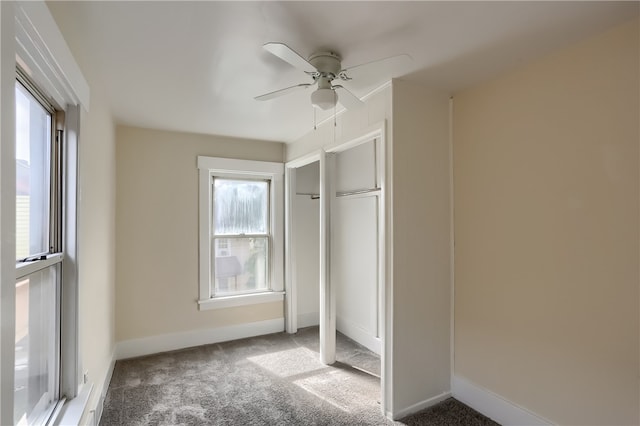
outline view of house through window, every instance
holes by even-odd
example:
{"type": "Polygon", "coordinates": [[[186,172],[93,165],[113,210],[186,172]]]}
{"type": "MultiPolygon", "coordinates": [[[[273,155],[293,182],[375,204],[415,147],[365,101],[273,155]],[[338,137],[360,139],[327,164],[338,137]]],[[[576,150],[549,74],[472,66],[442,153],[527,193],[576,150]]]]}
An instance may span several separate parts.
{"type": "Polygon", "coordinates": [[[40,102],[24,85],[17,81],[15,88],[16,118],[16,292],[14,418],[14,424],[35,424],[44,422],[51,413],[59,397],[59,301],[61,276],[59,256],[55,256],[59,249],[53,237],[56,226],[53,213],[58,208],[55,201],[61,199],[51,183],[56,181],[52,171],[58,171],[52,134],[53,110],[40,102]]]}
{"type": "Polygon", "coordinates": [[[213,215],[212,222],[213,236],[212,240],[213,248],[212,277],[216,277],[212,291],[214,296],[263,291],[269,289],[269,249],[270,245],[269,208],[269,180],[244,180],[213,177],[213,215]]]}

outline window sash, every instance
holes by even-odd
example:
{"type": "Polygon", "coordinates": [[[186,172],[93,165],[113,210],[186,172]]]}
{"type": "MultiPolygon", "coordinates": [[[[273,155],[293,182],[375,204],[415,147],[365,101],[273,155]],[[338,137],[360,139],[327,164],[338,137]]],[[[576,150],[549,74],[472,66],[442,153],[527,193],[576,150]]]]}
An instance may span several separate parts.
{"type": "MultiPolygon", "coordinates": [[[[39,188],[41,200],[37,203],[33,199],[39,197],[29,181],[27,198],[29,203],[27,226],[27,238],[29,246],[25,257],[16,260],[16,338],[22,335],[21,342],[15,341],[16,354],[14,371],[16,387],[13,400],[15,421],[25,421],[29,424],[46,423],[60,402],[61,380],[62,263],[64,259],[62,252],[62,205],[64,201],[62,196],[63,172],[62,131],[55,132],[56,112],[46,98],[18,68],[15,89],[28,98],[29,113],[27,117],[31,118],[31,111],[47,116],[46,127],[39,128],[35,137],[45,139],[35,143],[31,140],[34,136],[29,126],[28,140],[20,141],[29,151],[28,180],[39,173],[38,181],[47,182],[39,188]],[[39,235],[43,242],[37,253],[31,250],[32,231],[39,229],[32,224],[33,214],[37,214],[37,221],[41,225],[39,235]],[[40,143],[44,143],[44,152],[31,151],[40,143]],[[47,160],[34,162],[34,153],[47,160]],[[35,171],[37,167],[45,167],[40,171],[35,171]],[[38,105],[42,109],[31,110],[38,105]],[[38,397],[34,392],[42,392],[38,397]]],[[[20,185],[20,179],[16,176],[16,185],[20,185]]],[[[16,226],[19,218],[16,211],[16,226]]],[[[19,158],[16,150],[16,163],[19,158]]],[[[16,132],[16,144],[19,136],[16,132]]]]}
{"type": "Polygon", "coordinates": [[[243,295],[259,293],[271,292],[271,270],[270,263],[271,259],[270,250],[271,245],[269,237],[258,237],[264,240],[266,246],[264,252],[257,252],[257,256],[252,260],[252,254],[239,259],[238,255],[220,256],[215,256],[215,248],[211,251],[213,252],[211,266],[212,267],[211,298],[239,295],[243,295]],[[227,259],[229,263],[224,266],[226,273],[221,276],[216,276],[216,265],[218,265],[218,260],[227,259]],[[254,266],[261,261],[264,263],[259,267],[254,266]],[[223,282],[227,290],[221,288],[223,282]],[[259,284],[264,281],[264,285],[259,284]],[[232,268],[240,268],[235,270],[232,268]],[[251,263],[253,263],[253,269],[251,263]]]}
{"type": "Polygon", "coordinates": [[[272,248],[271,227],[271,179],[247,177],[223,176],[213,174],[211,181],[211,239],[212,243],[211,258],[210,294],[211,298],[271,291],[271,252],[272,248]],[[266,183],[265,205],[260,206],[265,209],[263,219],[265,232],[251,233],[219,233],[216,228],[217,217],[216,198],[216,181],[248,182],[246,183],[266,183]],[[260,252],[251,253],[244,250],[232,253],[231,247],[227,248],[228,256],[218,256],[217,242],[222,240],[228,241],[249,240],[265,240],[264,255],[259,255],[260,252]],[[265,263],[261,271],[247,270],[247,263],[255,256],[265,263]],[[225,260],[225,274],[236,272],[235,274],[227,276],[218,276],[217,265],[221,270],[223,258],[225,260]],[[257,283],[263,282],[264,286],[257,283]],[[227,289],[221,289],[222,285],[227,289]]]}
{"type": "Polygon", "coordinates": [[[19,71],[15,82],[16,97],[16,235],[18,243],[16,249],[17,259],[34,257],[51,252],[56,249],[53,236],[57,234],[56,223],[52,220],[57,209],[55,201],[59,197],[56,192],[58,179],[54,175],[59,169],[57,162],[59,157],[55,151],[53,126],[54,120],[54,111],[50,105],[43,102],[43,98],[19,71]],[[18,91],[21,97],[26,98],[26,104],[20,104],[29,109],[20,115],[18,105],[18,91]],[[46,122],[38,123],[38,115],[46,117],[46,122]],[[40,231],[35,236],[32,231],[40,231]],[[28,191],[22,195],[20,191],[28,191]],[[37,247],[33,245],[38,240],[37,247]]]}
{"type": "Polygon", "coordinates": [[[20,412],[14,412],[14,420],[18,423],[37,424],[45,422],[53,412],[60,398],[60,308],[62,267],[58,258],[55,262],[16,279],[16,344],[14,398],[14,411],[20,406],[20,412]],[[37,390],[41,391],[37,402],[32,401],[33,394],[37,390]],[[42,376],[38,385],[38,376],[42,376]],[[44,343],[44,347],[37,347],[44,343]]]}
{"type": "Polygon", "coordinates": [[[271,183],[271,179],[244,177],[240,177],[214,174],[216,175],[212,175],[211,186],[211,193],[210,197],[212,209],[211,210],[211,232],[213,236],[254,235],[271,235],[271,191],[272,187],[271,183]],[[254,182],[266,183],[266,201],[264,222],[265,228],[265,233],[227,233],[219,232],[216,228],[216,212],[215,199],[216,195],[215,184],[217,180],[254,182]]]}

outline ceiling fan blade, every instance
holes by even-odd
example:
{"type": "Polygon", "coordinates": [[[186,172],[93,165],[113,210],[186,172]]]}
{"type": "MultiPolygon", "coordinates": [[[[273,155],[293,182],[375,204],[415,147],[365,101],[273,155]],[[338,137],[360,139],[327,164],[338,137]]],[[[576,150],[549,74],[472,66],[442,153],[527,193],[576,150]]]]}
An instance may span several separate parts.
{"type": "Polygon", "coordinates": [[[413,60],[411,56],[407,54],[401,54],[372,61],[346,68],[340,71],[339,76],[342,80],[349,80],[364,72],[367,72],[373,68],[377,68],[381,70],[392,70],[408,63],[413,60]]]}
{"type": "Polygon", "coordinates": [[[263,45],[263,48],[296,68],[306,73],[313,73],[317,71],[316,68],[300,55],[283,43],[277,43],[271,42],[263,45]]]}
{"type": "Polygon", "coordinates": [[[335,85],[331,87],[338,93],[338,102],[346,108],[349,109],[355,109],[359,108],[364,105],[364,102],[344,87],[340,85],[335,85]]]}
{"type": "Polygon", "coordinates": [[[255,97],[254,99],[262,101],[271,99],[285,95],[303,88],[307,88],[314,84],[299,84],[297,85],[278,90],[255,97]]]}

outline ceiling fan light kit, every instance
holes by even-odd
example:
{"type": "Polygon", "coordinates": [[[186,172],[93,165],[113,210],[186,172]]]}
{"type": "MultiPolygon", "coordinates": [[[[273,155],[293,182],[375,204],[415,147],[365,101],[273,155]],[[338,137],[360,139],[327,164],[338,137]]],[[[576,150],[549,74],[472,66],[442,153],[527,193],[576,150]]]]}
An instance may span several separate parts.
{"type": "Polygon", "coordinates": [[[333,89],[327,88],[320,88],[311,93],[311,102],[314,107],[324,110],[327,110],[334,107],[336,104],[338,99],[337,94],[333,89]]]}
{"type": "MultiPolygon", "coordinates": [[[[341,58],[337,53],[324,51],[314,53],[307,60],[283,43],[267,43],[262,47],[267,51],[305,73],[313,79],[313,83],[304,83],[282,89],[255,97],[259,101],[269,100],[302,89],[317,85],[317,89],[311,94],[311,102],[314,107],[325,110],[335,107],[338,102],[348,109],[355,109],[360,107],[365,103],[346,88],[340,85],[335,85],[331,82],[337,79],[348,81],[352,80],[348,74],[350,68],[342,69],[341,58]]],[[[372,62],[363,65],[368,65],[376,63],[372,62]]]]}

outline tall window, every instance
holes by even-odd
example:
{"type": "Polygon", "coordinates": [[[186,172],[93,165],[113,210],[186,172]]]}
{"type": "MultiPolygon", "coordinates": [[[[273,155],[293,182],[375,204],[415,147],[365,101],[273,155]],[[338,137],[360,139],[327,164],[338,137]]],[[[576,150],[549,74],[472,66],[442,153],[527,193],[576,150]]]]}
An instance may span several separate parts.
{"type": "Polygon", "coordinates": [[[283,298],[282,260],[283,256],[282,215],[282,182],[283,164],[274,163],[203,157],[198,157],[198,166],[200,170],[200,296],[199,300],[200,310],[279,300],[283,298]]]}
{"type": "Polygon", "coordinates": [[[213,177],[213,230],[214,256],[212,276],[214,277],[213,296],[255,292],[268,290],[270,286],[269,271],[269,251],[271,239],[269,221],[269,181],[241,180],[213,177]]]}
{"type": "Polygon", "coordinates": [[[15,84],[16,114],[16,299],[15,339],[14,424],[35,424],[45,422],[53,411],[59,399],[60,343],[60,331],[61,247],[61,160],[60,141],[55,136],[53,125],[54,119],[54,108],[23,78],[19,77],[15,84]]]}

